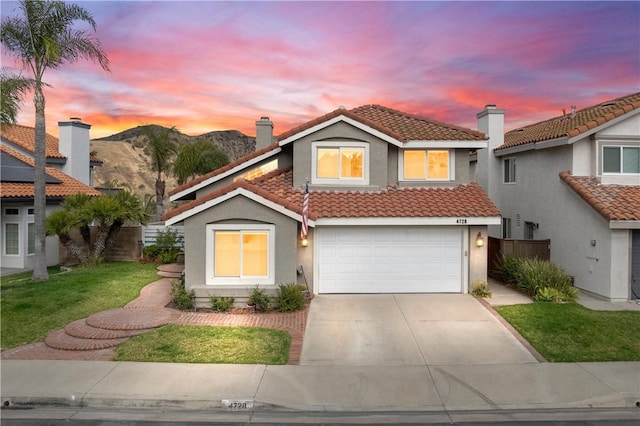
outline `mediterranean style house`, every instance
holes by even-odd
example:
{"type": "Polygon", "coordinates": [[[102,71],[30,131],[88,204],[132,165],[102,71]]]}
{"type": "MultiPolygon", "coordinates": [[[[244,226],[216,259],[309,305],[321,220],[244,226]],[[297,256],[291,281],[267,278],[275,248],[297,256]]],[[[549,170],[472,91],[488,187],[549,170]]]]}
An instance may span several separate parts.
{"type": "MultiPolygon", "coordinates": [[[[0,220],[1,262],[3,270],[7,268],[20,270],[33,268],[33,256],[35,252],[34,213],[33,201],[34,195],[34,166],[35,128],[3,123],[1,128],[0,161],[0,195],[1,205],[0,220]]],[[[46,134],[46,191],[47,215],[58,208],[64,197],[81,192],[96,197],[101,193],[92,187],[93,167],[102,165],[100,161],[90,155],[89,125],[74,119],[67,122],[59,122],[60,139],[46,134]]],[[[47,237],[47,266],[57,265],[59,261],[59,247],[57,237],[47,237]]]]}
{"type": "Polygon", "coordinates": [[[488,105],[478,116],[478,129],[489,135],[489,147],[477,150],[477,180],[503,213],[502,226],[489,226],[489,235],[498,238],[529,239],[551,239],[551,260],[563,267],[573,278],[578,288],[612,301],[640,300],[640,92],[580,109],[574,107],[558,116],[504,133],[504,111],[488,105]]]}
{"type": "Polygon", "coordinates": [[[485,239],[488,225],[500,225],[500,212],[479,185],[469,177],[469,152],[488,146],[483,133],[376,105],[366,105],[353,109],[341,108],[273,137],[273,123],[266,116],[257,121],[257,147],[255,152],[170,191],[170,200],[183,204],[166,213],[164,218],[166,225],[184,224],[186,288],[195,290],[197,304],[207,304],[209,295],[231,295],[241,302],[256,285],[271,292],[280,284],[305,281],[313,293],[401,293],[426,292],[467,293],[473,282],[486,280],[487,262],[485,239]],[[309,207],[303,208],[305,197],[309,207]]]}

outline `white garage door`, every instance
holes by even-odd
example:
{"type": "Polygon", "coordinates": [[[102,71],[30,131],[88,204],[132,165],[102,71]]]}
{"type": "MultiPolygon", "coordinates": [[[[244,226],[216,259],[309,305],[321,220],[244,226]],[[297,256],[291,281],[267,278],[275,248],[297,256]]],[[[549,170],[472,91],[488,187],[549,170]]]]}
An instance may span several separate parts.
{"type": "Polygon", "coordinates": [[[318,293],[393,293],[462,292],[462,244],[463,230],[459,228],[435,227],[324,227],[316,229],[318,280],[318,293]]]}

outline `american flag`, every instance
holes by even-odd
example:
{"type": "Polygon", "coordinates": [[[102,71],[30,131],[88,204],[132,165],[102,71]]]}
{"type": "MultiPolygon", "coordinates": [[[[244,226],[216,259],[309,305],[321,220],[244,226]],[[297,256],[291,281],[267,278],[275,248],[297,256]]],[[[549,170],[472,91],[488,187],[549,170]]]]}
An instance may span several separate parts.
{"type": "Polygon", "coordinates": [[[308,218],[309,202],[309,198],[308,181],[305,187],[302,210],[302,224],[301,231],[300,235],[302,240],[307,237],[308,231],[308,218]]]}

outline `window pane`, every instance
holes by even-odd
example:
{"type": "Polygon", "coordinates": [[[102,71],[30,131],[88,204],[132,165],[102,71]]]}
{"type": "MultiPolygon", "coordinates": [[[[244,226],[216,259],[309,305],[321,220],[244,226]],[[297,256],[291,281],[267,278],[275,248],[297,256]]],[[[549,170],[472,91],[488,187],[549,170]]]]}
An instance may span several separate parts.
{"type": "Polygon", "coordinates": [[[247,180],[252,180],[264,175],[278,168],[278,163],[277,159],[270,162],[252,169],[245,173],[235,178],[234,181],[238,180],[240,178],[247,180]]]}
{"type": "Polygon", "coordinates": [[[403,165],[404,169],[404,179],[426,179],[426,151],[420,150],[412,150],[410,151],[404,151],[403,165]]]}
{"type": "Polygon", "coordinates": [[[240,233],[237,231],[216,231],[214,235],[215,242],[214,253],[215,266],[214,267],[214,275],[218,277],[236,277],[240,276],[240,233]]]}
{"type": "Polygon", "coordinates": [[[339,149],[335,148],[318,148],[317,153],[317,178],[339,178],[339,149]]]}
{"type": "Polygon", "coordinates": [[[266,232],[244,232],[242,236],[242,244],[243,259],[242,276],[268,276],[268,236],[266,232]]]}
{"type": "Polygon", "coordinates": [[[620,165],[620,147],[603,147],[603,173],[620,173],[621,170],[620,165]]]}
{"type": "Polygon", "coordinates": [[[449,179],[449,151],[437,151],[429,150],[427,159],[428,179],[449,179]]]}
{"type": "Polygon", "coordinates": [[[623,173],[640,173],[640,148],[632,147],[623,147],[623,173]]]}
{"type": "Polygon", "coordinates": [[[364,149],[360,148],[345,148],[341,150],[341,166],[342,164],[341,175],[342,178],[363,178],[363,165],[364,149]]]}
{"type": "Polygon", "coordinates": [[[27,253],[30,254],[35,254],[35,224],[33,223],[28,223],[27,226],[27,253]]]}
{"type": "Polygon", "coordinates": [[[5,254],[10,255],[19,255],[19,225],[16,223],[6,223],[5,226],[5,254]]]}

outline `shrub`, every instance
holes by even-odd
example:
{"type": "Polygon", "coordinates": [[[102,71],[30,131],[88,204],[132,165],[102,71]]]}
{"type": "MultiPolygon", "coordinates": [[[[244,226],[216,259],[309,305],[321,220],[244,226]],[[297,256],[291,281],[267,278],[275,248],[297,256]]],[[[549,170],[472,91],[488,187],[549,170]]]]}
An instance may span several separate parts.
{"type": "Polygon", "coordinates": [[[561,291],[572,288],[571,280],[570,276],[563,271],[559,266],[552,262],[535,259],[521,259],[520,267],[516,275],[517,279],[517,286],[530,295],[535,298],[539,289],[547,287],[554,288],[561,291]]]}
{"type": "Polygon", "coordinates": [[[305,300],[299,286],[292,283],[290,284],[279,284],[277,298],[278,310],[281,312],[292,312],[300,310],[304,308],[305,300]]]}
{"type": "Polygon", "coordinates": [[[233,306],[235,300],[234,297],[214,296],[210,296],[211,305],[213,310],[217,312],[225,312],[230,310],[233,306]]]}
{"type": "Polygon", "coordinates": [[[499,272],[502,279],[506,284],[515,285],[517,281],[516,274],[519,268],[520,264],[522,258],[511,254],[505,254],[501,253],[496,263],[499,272]]]}
{"type": "Polygon", "coordinates": [[[254,307],[257,311],[267,311],[270,301],[270,299],[265,290],[261,289],[257,286],[253,288],[248,299],[247,304],[254,307]]]}
{"type": "Polygon", "coordinates": [[[491,297],[491,291],[489,290],[488,283],[485,281],[475,281],[472,283],[472,287],[471,294],[476,297],[491,297]]]}
{"type": "Polygon", "coordinates": [[[171,291],[170,293],[173,299],[173,302],[179,310],[188,310],[193,308],[193,299],[196,293],[192,290],[187,293],[185,286],[185,279],[183,274],[180,279],[172,281],[171,286],[171,291]]]}
{"type": "Polygon", "coordinates": [[[167,231],[159,231],[156,236],[156,245],[162,249],[180,248],[182,245],[183,236],[178,235],[178,231],[170,229],[165,230],[167,231]]]}
{"type": "Polygon", "coordinates": [[[550,302],[560,303],[563,302],[574,302],[578,295],[578,290],[574,287],[570,287],[565,289],[561,289],[550,287],[544,287],[539,289],[539,290],[535,297],[535,301],[550,302]]]}

